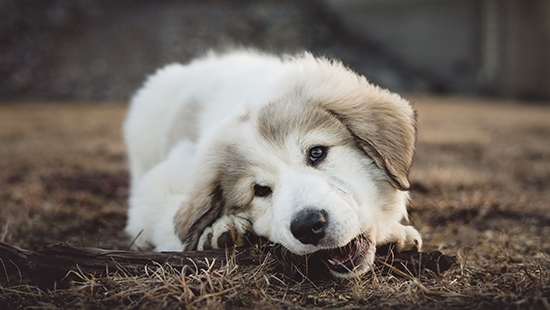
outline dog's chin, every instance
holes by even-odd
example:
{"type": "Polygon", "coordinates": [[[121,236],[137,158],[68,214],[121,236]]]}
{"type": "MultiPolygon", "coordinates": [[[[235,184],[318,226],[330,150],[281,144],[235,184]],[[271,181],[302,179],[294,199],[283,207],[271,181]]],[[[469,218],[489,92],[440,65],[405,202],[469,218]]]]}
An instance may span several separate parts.
{"type": "Polygon", "coordinates": [[[342,247],[331,249],[318,251],[317,255],[325,265],[333,276],[343,278],[362,274],[369,270],[373,264],[376,250],[375,242],[373,242],[369,236],[365,234],[361,234],[352,240],[346,245],[342,247]]]}

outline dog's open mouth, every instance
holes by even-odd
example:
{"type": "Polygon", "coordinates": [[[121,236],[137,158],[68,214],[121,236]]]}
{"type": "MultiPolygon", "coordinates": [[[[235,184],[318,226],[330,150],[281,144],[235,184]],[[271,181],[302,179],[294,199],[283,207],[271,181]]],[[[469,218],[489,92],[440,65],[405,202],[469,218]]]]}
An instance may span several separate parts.
{"type": "MultiPolygon", "coordinates": [[[[312,279],[326,278],[327,275],[339,277],[347,277],[356,274],[361,274],[369,270],[373,265],[376,249],[376,245],[369,233],[365,233],[358,236],[342,247],[317,251],[313,253],[305,255],[294,254],[286,248],[280,244],[274,244],[271,252],[280,264],[283,273],[289,277],[298,278],[305,275],[312,279]]],[[[265,242],[270,243],[266,238],[265,242]]]]}
{"type": "Polygon", "coordinates": [[[373,257],[375,247],[373,243],[366,235],[362,234],[357,237],[344,246],[339,248],[324,250],[319,253],[327,267],[334,272],[341,274],[349,273],[352,272],[358,268],[363,264],[373,263],[368,258],[373,257]]]}

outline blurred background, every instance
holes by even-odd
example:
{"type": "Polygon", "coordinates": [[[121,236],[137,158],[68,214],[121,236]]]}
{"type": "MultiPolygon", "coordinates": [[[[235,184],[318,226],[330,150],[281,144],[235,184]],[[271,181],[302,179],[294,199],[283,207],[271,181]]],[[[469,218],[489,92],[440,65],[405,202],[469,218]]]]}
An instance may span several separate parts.
{"type": "Polygon", "coordinates": [[[127,101],[143,80],[157,68],[172,62],[184,62],[212,48],[221,49],[237,46],[251,46],[280,53],[310,50],[315,54],[334,56],[365,76],[372,82],[400,93],[428,93],[492,97],[550,102],[550,0],[300,0],[189,0],[185,1],[165,0],[0,0],[0,100],[4,102],[29,101],[127,101]]]}
{"type": "MultiPolygon", "coordinates": [[[[172,62],[185,62],[210,50],[243,46],[281,53],[294,53],[304,50],[338,58],[373,82],[409,98],[418,112],[418,140],[414,164],[410,176],[412,187],[411,222],[422,233],[425,251],[439,250],[460,257],[460,267],[441,278],[415,280],[374,277],[364,291],[354,284],[347,293],[330,287],[331,293],[299,290],[296,299],[278,279],[269,288],[242,282],[246,287],[210,294],[214,300],[225,299],[225,308],[243,304],[243,300],[269,308],[289,307],[289,299],[306,309],[312,306],[309,296],[337,296],[338,306],[386,308],[411,308],[419,304],[421,308],[547,309],[550,292],[550,107],[550,0],[93,0],[0,0],[0,241],[31,250],[43,249],[47,244],[63,242],[78,246],[126,250],[132,239],[124,233],[128,203],[127,158],[120,128],[127,111],[126,103],[150,73],[172,62]],[[355,296],[346,304],[341,303],[341,296],[355,296]]],[[[43,292],[30,288],[18,297],[17,289],[0,289],[0,309],[45,308],[111,309],[132,300],[181,300],[183,295],[166,295],[155,283],[141,295],[121,296],[119,281],[113,290],[104,291],[103,280],[74,289],[43,292]],[[87,293],[92,285],[97,293],[87,293]]],[[[0,283],[6,267],[0,267],[0,283]]]]}

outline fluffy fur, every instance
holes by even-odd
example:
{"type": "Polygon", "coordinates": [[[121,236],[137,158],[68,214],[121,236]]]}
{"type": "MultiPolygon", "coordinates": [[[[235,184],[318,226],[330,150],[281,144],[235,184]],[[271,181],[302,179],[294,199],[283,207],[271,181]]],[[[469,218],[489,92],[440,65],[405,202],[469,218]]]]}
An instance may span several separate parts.
{"type": "Polygon", "coordinates": [[[140,247],[152,244],[158,250],[166,250],[223,248],[227,244],[241,244],[243,236],[249,232],[264,237],[298,255],[318,253],[331,273],[339,277],[366,272],[373,261],[375,246],[395,241],[398,250],[421,248],[421,237],[415,229],[401,223],[407,220],[408,176],[415,146],[415,114],[409,103],[399,96],[372,85],[337,61],[314,57],[309,53],[283,58],[248,50],[241,50],[223,54],[211,53],[186,65],[170,65],[153,74],[133,98],[124,129],[131,171],[131,193],[127,232],[134,237],[141,233],[135,244],[140,247]]]}

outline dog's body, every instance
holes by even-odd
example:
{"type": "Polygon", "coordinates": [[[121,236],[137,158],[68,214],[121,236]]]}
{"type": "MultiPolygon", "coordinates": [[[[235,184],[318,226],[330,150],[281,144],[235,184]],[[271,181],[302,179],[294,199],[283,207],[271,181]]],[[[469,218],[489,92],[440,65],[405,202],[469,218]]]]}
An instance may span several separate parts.
{"type": "Polygon", "coordinates": [[[132,183],[127,231],[132,237],[142,233],[136,241],[137,247],[151,243],[159,250],[223,248],[227,244],[241,244],[243,235],[250,231],[284,247],[295,254],[321,253],[327,267],[334,275],[343,276],[365,272],[373,262],[375,246],[395,242],[399,250],[421,247],[421,237],[414,228],[400,223],[407,219],[408,173],[415,145],[415,115],[409,103],[400,97],[372,85],[337,62],[315,58],[308,54],[286,59],[250,51],[243,50],[221,55],[212,54],[185,65],[172,65],[158,71],[134,97],[124,129],[129,155],[132,183]]]}

